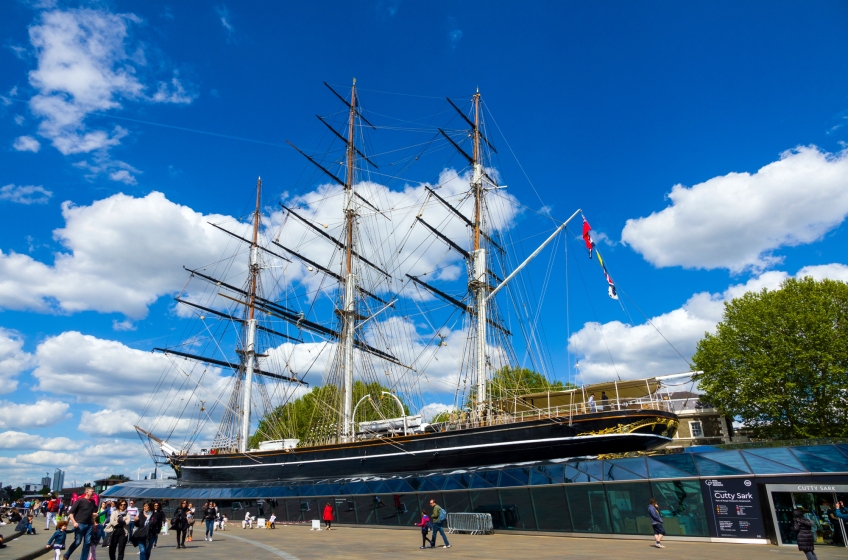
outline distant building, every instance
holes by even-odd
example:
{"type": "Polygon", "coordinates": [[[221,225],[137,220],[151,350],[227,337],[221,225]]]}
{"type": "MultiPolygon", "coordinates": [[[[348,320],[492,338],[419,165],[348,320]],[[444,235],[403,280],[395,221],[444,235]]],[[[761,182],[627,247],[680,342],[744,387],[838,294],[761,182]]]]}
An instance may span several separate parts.
{"type": "Polygon", "coordinates": [[[24,483],[22,487],[25,494],[29,494],[39,492],[43,486],[39,483],[28,482],[30,483],[24,483]]]}
{"type": "Polygon", "coordinates": [[[95,493],[100,494],[108,488],[126,481],[122,478],[116,478],[110,477],[110,478],[95,480],[93,488],[94,486],[95,493]]]}
{"type": "Polygon", "coordinates": [[[48,476],[42,477],[41,484],[42,489],[51,489],[51,478],[48,476]]]}
{"type": "Polygon", "coordinates": [[[61,493],[64,486],[64,480],[65,472],[57,468],[54,473],[51,489],[53,493],[57,494],[61,493]]]}
{"type": "Polygon", "coordinates": [[[703,400],[703,395],[689,392],[676,392],[669,395],[673,408],[679,419],[679,426],[673,442],[669,443],[668,447],[686,447],[702,445],[714,445],[731,443],[748,439],[735,436],[732,425],[733,419],[720,411],[709,403],[703,400]]]}

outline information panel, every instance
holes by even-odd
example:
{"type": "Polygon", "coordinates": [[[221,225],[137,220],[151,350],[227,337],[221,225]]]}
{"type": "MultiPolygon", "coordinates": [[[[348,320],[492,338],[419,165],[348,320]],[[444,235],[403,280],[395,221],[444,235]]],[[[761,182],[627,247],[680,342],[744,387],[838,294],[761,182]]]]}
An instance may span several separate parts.
{"type": "Polygon", "coordinates": [[[759,500],[753,479],[709,479],[701,481],[705,505],[707,509],[707,519],[711,536],[723,538],[752,539],[765,539],[765,532],[759,500]]]}

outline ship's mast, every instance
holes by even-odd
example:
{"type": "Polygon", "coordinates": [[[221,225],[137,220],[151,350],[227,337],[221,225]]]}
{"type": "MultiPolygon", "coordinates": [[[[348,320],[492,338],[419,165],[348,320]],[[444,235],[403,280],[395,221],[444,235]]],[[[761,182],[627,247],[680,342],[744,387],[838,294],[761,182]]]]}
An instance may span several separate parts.
{"type": "Polygon", "coordinates": [[[345,179],[345,254],[343,267],[344,285],[344,297],[343,301],[341,343],[342,347],[343,397],[342,441],[350,441],[354,440],[353,412],[353,388],[355,309],[355,278],[352,259],[353,255],[353,233],[355,216],[354,197],[355,122],[357,100],[356,95],[356,81],[354,77],[351,93],[346,157],[347,171],[345,179]]]}
{"type": "Polygon", "coordinates": [[[476,357],[476,377],[477,381],[476,394],[476,410],[479,420],[483,418],[487,400],[486,342],[487,312],[487,304],[486,295],[488,287],[486,275],[486,250],[481,244],[481,236],[484,192],[483,183],[483,169],[480,146],[480,95],[478,90],[473,97],[474,109],[473,154],[471,186],[475,201],[473,232],[472,272],[469,288],[475,293],[476,305],[477,332],[476,357]]]}
{"type": "Polygon", "coordinates": [[[255,349],[255,338],[257,322],[255,316],[255,308],[259,267],[258,248],[258,237],[260,218],[261,176],[257,181],[256,203],[254,215],[253,233],[249,259],[249,275],[248,312],[246,327],[246,343],[243,350],[244,354],[245,372],[243,392],[243,399],[241,433],[239,440],[239,452],[246,452],[248,447],[248,441],[250,430],[252,387],[256,356],[255,349]]]}

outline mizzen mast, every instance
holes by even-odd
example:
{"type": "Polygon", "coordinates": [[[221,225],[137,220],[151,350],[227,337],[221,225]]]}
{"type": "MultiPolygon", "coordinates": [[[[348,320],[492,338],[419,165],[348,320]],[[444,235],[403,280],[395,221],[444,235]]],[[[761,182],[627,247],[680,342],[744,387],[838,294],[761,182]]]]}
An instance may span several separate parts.
{"type": "Polygon", "coordinates": [[[249,285],[247,305],[247,315],[245,345],[243,350],[244,364],[244,378],[241,431],[239,439],[239,452],[246,452],[248,447],[248,440],[250,435],[251,405],[253,376],[256,364],[255,342],[257,326],[257,321],[255,317],[257,288],[259,269],[259,253],[258,236],[260,222],[261,184],[261,176],[257,181],[256,203],[254,215],[253,232],[249,258],[249,285]]]}
{"type": "Polygon", "coordinates": [[[353,395],[354,343],[356,312],[355,298],[356,284],[353,263],[354,223],[356,216],[354,204],[354,160],[356,155],[355,142],[355,124],[357,100],[356,95],[356,80],[354,77],[351,89],[351,99],[349,105],[349,116],[346,161],[347,172],[344,183],[345,195],[344,227],[345,231],[344,260],[343,264],[344,290],[343,307],[341,313],[342,319],[341,340],[343,385],[342,442],[353,441],[355,434],[353,422],[353,395]]]}

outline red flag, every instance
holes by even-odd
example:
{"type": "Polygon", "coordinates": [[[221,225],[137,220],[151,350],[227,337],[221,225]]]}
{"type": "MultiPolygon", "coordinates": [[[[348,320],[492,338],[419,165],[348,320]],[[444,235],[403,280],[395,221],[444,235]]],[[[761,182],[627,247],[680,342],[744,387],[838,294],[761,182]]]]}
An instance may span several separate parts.
{"type": "Polygon", "coordinates": [[[583,231],[582,236],[586,245],[586,247],[589,253],[589,257],[591,260],[593,254],[594,244],[590,234],[591,228],[584,216],[583,221],[583,231]]]}

